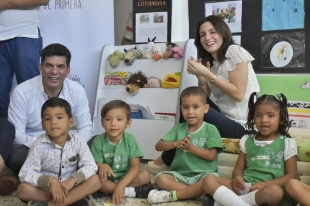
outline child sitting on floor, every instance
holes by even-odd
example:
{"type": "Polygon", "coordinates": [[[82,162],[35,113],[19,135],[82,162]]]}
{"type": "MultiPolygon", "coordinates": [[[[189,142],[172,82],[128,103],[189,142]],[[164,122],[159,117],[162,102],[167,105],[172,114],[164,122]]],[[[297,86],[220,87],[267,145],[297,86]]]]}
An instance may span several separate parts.
{"type": "Polygon", "coordinates": [[[255,133],[252,135],[244,135],[240,141],[240,153],[232,175],[232,180],[210,175],[204,179],[202,185],[204,189],[208,194],[213,196],[214,200],[206,195],[203,199],[203,205],[206,206],[212,205],[237,206],[262,205],[270,205],[274,206],[278,205],[282,202],[284,195],[283,188],[288,180],[296,178],[297,170],[297,147],[294,139],[289,138],[288,130],[289,120],[287,106],[287,100],[284,94],[270,95],[262,95],[255,92],[251,94],[248,105],[248,117],[247,126],[255,133]],[[254,102],[255,95],[257,100],[254,102]]]}
{"type": "Polygon", "coordinates": [[[162,191],[153,190],[149,193],[148,198],[149,203],[160,203],[200,197],[204,192],[201,186],[201,182],[204,177],[211,174],[218,176],[217,171],[218,167],[217,160],[218,155],[222,150],[222,143],[220,135],[216,127],[203,121],[204,114],[208,112],[209,106],[206,101],[206,94],[200,87],[187,87],[181,94],[181,111],[186,122],[177,124],[160,140],[158,142],[155,147],[157,151],[164,151],[177,148],[175,157],[171,166],[171,171],[163,171],[157,174],[155,182],[162,191]]]}
{"type": "Polygon", "coordinates": [[[126,128],[130,127],[132,121],[130,118],[131,114],[131,110],[128,104],[120,100],[113,100],[104,105],[101,111],[102,125],[105,130],[104,133],[96,137],[92,145],[91,151],[99,168],[99,175],[102,185],[100,189],[101,192],[112,194],[112,201],[117,204],[121,204],[125,200],[126,202],[126,197],[133,197],[146,198],[150,190],[154,189],[154,185],[151,184],[151,175],[146,171],[140,171],[140,160],[143,156],[140,148],[136,141],[135,137],[131,134],[125,132],[126,128]]]}
{"type": "Polygon", "coordinates": [[[74,121],[72,117],[71,108],[70,104],[66,100],[56,97],[48,99],[43,105],[41,110],[42,126],[46,133],[39,136],[31,148],[25,162],[20,171],[19,176],[21,183],[18,188],[18,197],[25,202],[30,201],[27,205],[39,205],[58,206],[69,205],[78,201],[82,204],[92,206],[94,201],[90,195],[99,189],[101,186],[99,178],[96,174],[98,168],[94,160],[85,140],[77,134],[70,134],[68,129],[74,125],[74,121]]]}

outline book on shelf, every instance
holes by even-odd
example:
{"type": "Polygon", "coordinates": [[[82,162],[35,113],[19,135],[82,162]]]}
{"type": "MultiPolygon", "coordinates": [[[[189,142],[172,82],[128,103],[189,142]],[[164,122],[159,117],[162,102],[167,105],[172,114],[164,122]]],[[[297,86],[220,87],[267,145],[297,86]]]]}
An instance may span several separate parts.
{"type": "Polygon", "coordinates": [[[105,72],[104,83],[105,86],[113,86],[126,85],[126,83],[131,74],[130,72],[126,71],[119,71],[115,72],[105,72]]]}
{"type": "Polygon", "coordinates": [[[150,108],[147,106],[144,107],[144,106],[137,104],[129,104],[129,105],[131,109],[131,119],[154,119],[154,117],[151,112],[150,108]]]}
{"type": "Polygon", "coordinates": [[[159,112],[155,112],[154,118],[156,119],[154,120],[168,120],[175,121],[176,113],[159,112]]]}

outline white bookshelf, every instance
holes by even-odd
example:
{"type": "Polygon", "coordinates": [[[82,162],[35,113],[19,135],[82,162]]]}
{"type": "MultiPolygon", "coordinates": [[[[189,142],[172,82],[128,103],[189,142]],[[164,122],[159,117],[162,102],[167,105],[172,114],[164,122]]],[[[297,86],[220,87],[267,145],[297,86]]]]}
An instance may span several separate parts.
{"type": "MultiPolygon", "coordinates": [[[[169,131],[178,120],[179,116],[179,93],[186,87],[192,85],[197,85],[197,79],[194,75],[189,75],[186,70],[187,66],[187,59],[191,56],[196,57],[196,49],[192,39],[185,42],[176,42],[179,46],[184,48],[184,54],[183,58],[178,60],[173,58],[156,60],[150,59],[138,59],[130,66],[126,65],[123,60],[117,68],[110,67],[108,61],[108,56],[116,50],[122,51],[134,47],[134,45],[114,46],[116,45],[106,45],[102,48],[98,76],[93,114],[94,134],[100,134],[104,132],[104,130],[101,125],[100,108],[98,108],[100,98],[115,99],[121,99],[130,104],[138,104],[149,107],[153,115],[157,112],[177,113],[176,121],[166,120],[134,119],[133,118],[131,127],[125,130],[130,133],[131,133],[136,137],[137,141],[141,148],[144,155],[144,159],[155,159],[160,153],[155,150],[155,145],[159,139],[169,131]],[[181,81],[180,88],[167,89],[163,88],[141,88],[137,94],[133,96],[126,91],[125,86],[120,86],[116,87],[112,86],[104,86],[104,80],[105,72],[125,71],[132,72],[136,72],[140,70],[148,77],[154,76],[162,79],[169,73],[181,72],[181,81]]],[[[165,51],[166,45],[163,43],[159,43],[162,47],[163,51],[165,51]]],[[[144,52],[143,44],[139,44],[138,47],[144,52]]]]}

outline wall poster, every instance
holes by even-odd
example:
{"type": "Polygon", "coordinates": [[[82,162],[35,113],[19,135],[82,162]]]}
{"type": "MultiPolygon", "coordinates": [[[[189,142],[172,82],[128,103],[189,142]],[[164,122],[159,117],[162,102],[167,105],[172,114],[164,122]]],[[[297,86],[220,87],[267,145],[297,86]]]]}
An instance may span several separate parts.
{"type": "Polygon", "coordinates": [[[153,39],[155,36],[156,38],[155,42],[171,42],[171,26],[172,4],[172,0],[152,1],[137,0],[133,0],[133,23],[134,39],[134,43],[144,43],[148,42],[148,39],[153,39]]]}
{"type": "Polygon", "coordinates": [[[242,7],[242,1],[226,1],[228,2],[212,3],[205,3],[205,16],[214,15],[221,17],[227,24],[229,27],[232,33],[242,32],[241,31],[241,27],[242,7]]]}

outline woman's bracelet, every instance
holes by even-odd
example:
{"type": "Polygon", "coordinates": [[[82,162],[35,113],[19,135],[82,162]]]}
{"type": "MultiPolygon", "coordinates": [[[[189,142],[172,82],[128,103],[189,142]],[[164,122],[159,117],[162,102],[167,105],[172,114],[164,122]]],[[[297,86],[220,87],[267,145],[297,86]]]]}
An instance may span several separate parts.
{"type": "Polygon", "coordinates": [[[213,75],[212,79],[210,81],[213,85],[215,83],[215,79],[218,77],[215,75],[213,75]]]}
{"type": "Polygon", "coordinates": [[[207,85],[205,84],[208,82],[206,82],[202,84],[201,85],[198,81],[198,85],[201,86],[207,85]]]}

